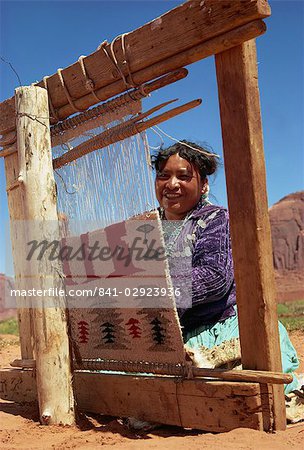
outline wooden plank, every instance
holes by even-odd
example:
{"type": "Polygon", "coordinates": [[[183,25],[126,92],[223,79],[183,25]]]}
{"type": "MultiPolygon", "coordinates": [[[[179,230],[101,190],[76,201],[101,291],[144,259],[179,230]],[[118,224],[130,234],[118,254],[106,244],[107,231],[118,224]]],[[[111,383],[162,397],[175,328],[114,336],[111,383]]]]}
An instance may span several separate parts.
{"type": "MultiPolygon", "coordinates": [[[[277,371],[282,371],[278,327],[271,241],[266,188],[264,155],[258,84],[258,79],[255,42],[251,41],[215,56],[219,96],[226,176],[235,272],[242,358],[243,367],[247,369],[277,371]]],[[[274,416],[276,429],[285,429],[286,424],[283,386],[274,386],[274,416]]]]}
{"type": "Polygon", "coordinates": [[[21,403],[25,402],[28,403],[33,402],[37,402],[37,393],[35,371],[29,370],[22,370],[0,369],[0,399],[21,403]]]}
{"type": "MultiPolygon", "coordinates": [[[[49,126],[47,93],[45,89],[35,86],[16,88],[17,136],[17,142],[20,165],[20,173],[19,178],[23,182],[19,188],[23,193],[24,216],[27,222],[26,231],[26,242],[59,239],[59,228],[57,215],[56,190],[52,165],[50,131],[49,126]]],[[[73,424],[75,419],[70,361],[70,354],[64,296],[47,295],[42,298],[38,296],[32,296],[32,309],[31,313],[34,333],[34,345],[36,360],[39,407],[41,424],[73,424]]],[[[27,278],[31,288],[46,291],[52,289],[65,292],[61,275],[62,270],[59,264],[49,259],[49,254],[41,259],[21,259],[23,266],[22,276],[27,278]]]]}
{"type": "Polygon", "coordinates": [[[267,402],[272,400],[260,392],[260,385],[254,384],[242,383],[235,385],[234,383],[210,382],[200,383],[198,381],[189,383],[185,381],[179,384],[177,389],[178,397],[178,406],[181,413],[182,420],[186,423],[191,423],[191,427],[201,429],[202,418],[205,431],[223,431],[235,428],[234,422],[236,417],[238,423],[237,428],[243,427],[269,431],[271,428],[264,428],[264,424],[268,424],[269,410],[267,402]],[[260,413],[255,416],[254,411],[260,413]]]}
{"type": "MultiPolygon", "coordinates": [[[[190,0],[147,24],[125,35],[125,45],[127,56],[123,55],[121,36],[114,41],[114,51],[125,75],[128,76],[128,70],[121,62],[127,59],[135,83],[143,83],[174,69],[170,68],[162,72],[162,63],[172,56],[181,54],[186,51],[255,20],[270,16],[270,9],[266,0],[236,0],[232,1],[224,0],[220,1],[216,0],[190,0]],[[159,64],[158,73],[138,74],[154,64],[159,64]]],[[[125,91],[126,87],[117,70],[107,56],[102,48],[101,48],[84,58],[84,62],[88,75],[94,82],[95,89],[98,95],[104,95],[105,87],[112,86],[104,100],[125,91]],[[101,89],[101,94],[97,91],[101,89]]],[[[84,98],[81,102],[74,104],[80,109],[87,108],[96,103],[96,99],[88,93],[80,64],[76,62],[63,70],[62,74],[72,98],[77,99],[84,98]]],[[[53,104],[56,109],[60,108],[59,115],[61,119],[75,112],[69,104],[57,73],[48,78],[48,87],[53,104]]],[[[14,105],[8,100],[0,105],[1,131],[13,129],[14,105]]],[[[229,45],[229,36],[218,42],[218,48],[214,47],[211,54],[221,50],[229,45]]],[[[175,68],[182,67],[185,63],[178,57],[178,64],[175,68]]],[[[244,35],[241,42],[251,38],[244,35]]],[[[105,46],[110,52],[110,43],[105,46]]],[[[191,60],[191,63],[201,58],[191,60]]],[[[42,81],[38,85],[43,86],[42,81]]]]}
{"type": "MultiPolygon", "coordinates": [[[[173,377],[118,375],[87,372],[75,372],[75,394],[79,408],[83,411],[123,417],[128,416],[134,416],[144,420],[199,429],[211,432],[223,432],[242,427],[263,430],[264,422],[262,417],[269,414],[269,404],[272,400],[271,396],[265,400],[265,394],[257,383],[246,383],[193,380],[180,380],[173,377]]],[[[35,382],[33,372],[29,370],[5,370],[0,370],[0,398],[13,401],[33,401],[36,395],[35,382]]]]}
{"type": "MultiPolygon", "coordinates": [[[[5,170],[7,189],[8,206],[10,221],[10,233],[14,265],[15,281],[15,289],[26,289],[26,280],[22,275],[23,271],[24,255],[26,242],[22,222],[25,218],[24,203],[24,191],[18,186],[14,189],[10,189],[14,184],[18,178],[20,170],[17,151],[5,157],[5,170]]],[[[21,357],[25,359],[33,358],[32,328],[30,308],[24,308],[28,303],[28,299],[24,298],[20,299],[16,299],[18,308],[17,312],[18,320],[20,345],[21,349],[21,357]]]]}

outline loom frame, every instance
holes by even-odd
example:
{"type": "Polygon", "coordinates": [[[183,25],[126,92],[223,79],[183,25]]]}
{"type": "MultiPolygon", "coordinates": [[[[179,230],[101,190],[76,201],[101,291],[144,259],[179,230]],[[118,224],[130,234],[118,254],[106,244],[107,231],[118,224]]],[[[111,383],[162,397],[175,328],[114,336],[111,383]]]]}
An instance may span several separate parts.
{"type": "MultiPolygon", "coordinates": [[[[215,55],[229,208],[231,219],[231,233],[237,292],[242,360],[245,369],[282,372],[279,342],[269,219],[268,214],[262,130],[259,95],[255,38],[267,30],[261,19],[270,16],[270,9],[266,0],[252,0],[228,2],[190,0],[152,22],[128,34],[129,66],[135,83],[139,84],[208,56],[215,55]],[[194,23],[192,32],[186,26],[185,21],[194,23]],[[161,56],[157,50],[159,42],[163,42],[161,56]],[[185,39],[177,39],[180,31],[185,39]],[[144,49],[148,44],[155,48],[144,49]],[[153,34],[153,25],[157,32],[153,34]]],[[[207,381],[203,379],[185,380],[178,385],[175,378],[161,377],[152,381],[160,409],[168,415],[167,423],[193,427],[208,431],[225,431],[241,426],[246,426],[260,430],[282,430],[286,428],[286,419],[283,386],[275,384],[207,381]],[[187,393],[186,410],[191,410],[191,402],[194,398],[212,410],[212,420],[206,419],[203,409],[196,407],[182,423],[161,401],[162,386],[173,386],[187,393]],[[224,427],[221,419],[223,403],[228,399],[235,398],[237,402],[225,411],[225,416],[230,418],[224,427]]],[[[11,221],[29,219],[25,205],[38,200],[30,198],[19,177],[22,145],[14,143],[16,109],[12,98],[0,104],[2,142],[9,142],[9,152],[6,147],[1,153],[5,158],[9,211],[11,221]]],[[[142,411],[140,403],[135,401],[130,411],[123,410],[122,401],[116,398],[112,405],[103,384],[110,386],[112,381],[125,400],[129,398],[132,390],[126,385],[124,376],[87,374],[76,372],[75,394],[84,410],[118,415],[136,413],[147,420],[156,420],[154,415],[142,411]],[[105,404],[99,407],[95,399],[88,395],[93,386],[97,386],[105,404]],[[84,388],[84,380],[89,386],[84,388]]],[[[34,401],[38,395],[41,410],[41,385],[35,383],[35,369],[0,370],[0,397],[17,401],[34,401]]],[[[97,96],[105,100],[125,90],[123,82],[113,75],[113,68],[106,59],[99,77],[94,77],[103,57],[99,49],[84,59],[94,81],[97,96]]],[[[84,90],[78,62],[62,71],[76,107],[85,109],[96,103],[96,98],[84,90]]],[[[34,319],[30,310],[22,308],[18,313],[22,359],[33,359],[32,324],[34,319]]],[[[49,93],[59,118],[63,119],[73,113],[69,102],[63,102],[57,74],[48,79],[49,93]]],[[[139,376],[128,378],[138,396],[138,390],[149,400],[145,386],[153,380],[139,376]]],[[[71,410],[69,421],[60,414],[46,423],[73,423],[75,414],[71,410]]],[[[115,43],[118,59],[123,57],[119,39],[115,43]]],[[[67,375],[61,368],[54,367],[56,374],[66,379],[67,375]]],[[[37,355],[43,366],[48,364],[47,355],[37,355]]],[[[177,393],[174,398],[178,406],[182,396],[177,393]]],[[[38,175],[43,185],[47,172],[38,175]]],[[[67,343],[67,334],[60,337],[67,343]]],[[[151,403],[145,400],[148,411],[151,403]]],[[[15,266],[18,258],[15,252],[15,266]]]]}

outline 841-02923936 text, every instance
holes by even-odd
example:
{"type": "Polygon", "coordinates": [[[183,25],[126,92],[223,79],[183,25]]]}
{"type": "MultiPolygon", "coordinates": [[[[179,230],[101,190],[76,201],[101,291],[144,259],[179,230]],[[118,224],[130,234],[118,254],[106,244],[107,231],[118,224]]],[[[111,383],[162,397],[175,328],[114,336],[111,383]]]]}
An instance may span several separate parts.
{"type": "Polygon", "coordinates": [[[122,296],[129,297],[161,297],[170,296],[174,295],[178,297],[180,294],[180,288],[176,287],[177,288],[165,287],[135,287],[117,288],[113,287],[109,288],[102,288],[98,287],[93,295],[93,296],[97,296],[101,297],[105,296],[114,297],[122,296]]]}

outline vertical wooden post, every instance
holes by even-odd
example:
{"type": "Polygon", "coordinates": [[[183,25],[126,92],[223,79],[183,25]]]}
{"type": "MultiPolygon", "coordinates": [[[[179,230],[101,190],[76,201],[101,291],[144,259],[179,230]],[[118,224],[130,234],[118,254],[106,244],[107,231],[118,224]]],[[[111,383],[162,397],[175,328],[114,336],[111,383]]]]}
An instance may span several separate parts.
{"type": "MultiPolygon", "coordinates": [[[[255,41],[251,40],[215,56],[220,108],[227,188],[236,283],[241,347],[243,368],[276,371],[282,370],[279,340],[277,310],[274,281],[271,240],[265,177],[265,169],[259,95],[255,41]]],[[[274,398],[273,409],[275,429],[286,428],[286,419],[283,386],[273,386],[274,398]]]]}
{"type": "MultiPolygon", "coordinates": [[[[56,235],[58,227],[56,203],[56,190],[52,166],[48,103],[46,89],[34,86],[17,88],[15,93],[16,111],[17,142],[20,172],[19,177],[20,187],[23,191],[24,215],[27,222],[25,231],[28,241],[33,240],[40,242],[44,239],[50,240],[50,236],[54,237],[54,230],[56,235]]],[[[36,374],[38,397],[40,412],[40,419],[43,424],[74,424],[74,407],[71,374],[69,346],[64,305],[64,296],[48,295],[32,297],[32,317],[34,333],[34,348],[36,360],[36,374]]],[[[47,254],[40,260],[34,257],[29,261],[23,261],[30,276],[31,287],[47,292],[51,288],[63,290],[60,268],[56,261],[50,261],[47,254]]]]}
{"type": "MultiPolygon", "coordinates": [[[[23,273],[23,262],[20,253],[24,250],[25,238],[22,232],[22,222],[25,218],[24,213],[24,193],[18,182],[19,168],[18,153],[17,155],[17,147],[15,152],[5,157],[6,186],[8,199],[8,206],[11,226],[10,229],[15,278],[15,289],[26,289],[26,280],[23,273]],[[15,226],[18,222],[19,226],[15,226]]],[[[22,359],[33,359],[33,353],[31,313],[30,308],[25,308],[27,301],[24,297],[21,305],[20,299],[16,297],[17,305],[17,311],[19,330],[20,347],[22,359]]]]}

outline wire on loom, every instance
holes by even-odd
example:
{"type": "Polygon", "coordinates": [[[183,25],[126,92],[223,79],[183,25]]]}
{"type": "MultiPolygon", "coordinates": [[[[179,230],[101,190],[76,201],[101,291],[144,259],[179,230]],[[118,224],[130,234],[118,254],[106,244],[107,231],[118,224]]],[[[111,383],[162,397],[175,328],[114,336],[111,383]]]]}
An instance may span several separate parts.
{"type": "Polygon", "coordinates": [[[213,153],[207,152],[192,146],[173,137],[162,130],[159,126],[155,125],[155,128],[159,131],[164,135],[174,141],[190,148],[203,154],[207,156],[213,156],[219,158],[220,158],[220,155],[213,153]]]}
{"type": "Polygon", "coordinates": [[[160,150],[160,148],[161,148],[163,144],[164,146],[164,141],[162,136],[157,130],[156,131],[154,127],[149,128],[156,134],[160,137],[161,141],[161,144],[160,145],[156,147],[152,146],[149,145],[149,148],[153,150],[160,150]]]}
{"type": "Polygon", "coordinates": [[[19,85],[20,87],[22,86],[21,81],[21,80],[18,73],[13,66],[10,61],[5,60],[2,56],[0,56],[0,60],[5,63],[9,65],[11,69],[15,74],[18,80],[19,85]]]}
{"type": "MultiPolygon", "coordinates": [[[[147,134],[144,132],[139,135],[143,143],[146,159],[146,161],[148,165],[147,169],[148,175],[146,178],[144,185],[146,198],[145,211],[149,211],[157,209],[156,208],[156,200],[154,186],[154,181],[152,176],[153,170],[152,164],[151,161],[151,157],[149,149],[153,147],[149,146],[148,141],[147,134]]],[[[160,135],[161,139],[163,138],[160,135]]]]}
{"type": "Polygon", "coordinates": [[[65,190],[67,194],[71,194],[69,195],[76,194],[77,192],[77,190],[76,190],[73,192],[68,191],[67,186],[64,179],[58,171],[59,170],[54,170],[54,171],[56,174],[60,179],[61,180],[65,190]]]}

